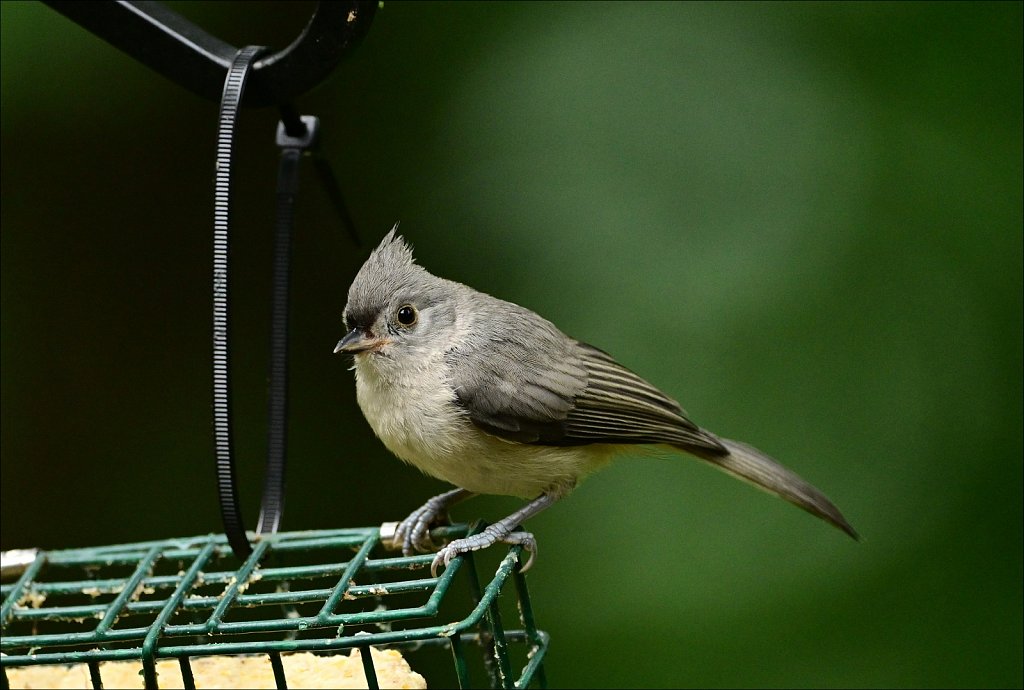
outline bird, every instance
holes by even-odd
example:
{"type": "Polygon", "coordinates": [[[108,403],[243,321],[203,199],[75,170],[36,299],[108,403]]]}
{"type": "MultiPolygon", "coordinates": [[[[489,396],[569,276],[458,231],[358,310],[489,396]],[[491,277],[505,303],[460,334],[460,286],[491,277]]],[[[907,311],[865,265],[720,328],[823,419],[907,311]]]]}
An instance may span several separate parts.
{"type": "Polygon", "coordinates": [[[460,555],[499,543],[521,546],[529,555],[524,571],[532,565],[537,549],[536,537],[518,526],[570,493],[583,479],[619,455],[641,446],[687,453],[790,502],[859,540],[859,535],[835,505],[822,492],[780,463],[750,445],[721,437],[693,423],[678,402],[598,348],[567,335],[549,321],[529,309],[432,274],[415,262],[412,249],[394,225],[364,262],[350,286],[343,314],[345,333],[333,352],[353,355],[357,403],[371,428],[389,451],[403,461],[456,488],[433,497],[397,525],[393,541],[407,555],[436,551],[430,570],[434,573],[460,555]],[[527,500],[525,506],[477,533],[439,546],[429,534],[433,527],[449,523],[448,511],[454,504],[478,494],[508,495],[527,500]]]}

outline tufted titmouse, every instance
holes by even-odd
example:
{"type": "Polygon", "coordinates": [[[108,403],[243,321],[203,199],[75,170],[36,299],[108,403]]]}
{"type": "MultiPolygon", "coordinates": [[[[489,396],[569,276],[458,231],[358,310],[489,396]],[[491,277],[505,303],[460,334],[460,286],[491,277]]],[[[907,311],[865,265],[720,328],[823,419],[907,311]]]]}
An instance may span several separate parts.
{"type": "Polygon", "coordinates": [[[431,571],[460,554],[502,542],[524,545],[532,559],[537,547],[533,535],[513,529],[570,492],[578,482],[632,444],[651,444],[685,451],[798,506],[857,538],[857,534],[835,505],[813,486],[754,447],[719,437],[691,422],[678,403],[600,350],[570,337],[534,312],[432,274],[414,263],[411,249],[397,233],[397,224],[367,259],[349,289],[344,318],[348,332],[333,351],[353,354],[358,404],[374,431],[392,453],[428,474],[460,487],[431,499],[399,525],[394,538],[405,554],[436,549],[429,535],[430,527],[445,521],[450,505],[478,493],[508,495],[531,499],[526,506],[474,536],[450,542],[438,551],[431,571]]]}

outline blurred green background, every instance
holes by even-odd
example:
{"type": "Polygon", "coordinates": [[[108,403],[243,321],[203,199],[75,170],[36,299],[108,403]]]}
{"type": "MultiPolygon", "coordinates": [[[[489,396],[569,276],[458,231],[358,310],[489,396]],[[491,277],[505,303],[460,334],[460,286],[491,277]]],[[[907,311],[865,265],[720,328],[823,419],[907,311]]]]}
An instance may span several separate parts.
{"type": "MultiPolygon", "coordinates": [[[[791,686],[1018,686],[1022,679],[1022,4],[387,3],[379,10],[366,41],[325,84],[297,101],[299,111],[321,116],[326,146],[365,242],[355,249],[306,166],[294,250],[288,529],[375,525],[402,516],[445,486],[394,460],[373,436],[356,405],[349,363],[334,354],[347,287],[370,247],[397,219],[427,269],[537,310],[579,339],[595,343],[679,399],[700,424],[776,455],[831,496],[865,537],[859,544],[800,511],[687,459],[625,459],[589,479],[572,497],[529,523],[542,547],[530,580],[539,622],[553,635],[548,674],[554,687],[791,686]]],[[[143,67],[41,4],[2,2],[2,50],[2,547],[67,547],[199,534],[219,529],[212,468],[209,347],[212,183],[216,107],[143,67]]],[[[232,275],[236,436],[247,519],[254,524],[264,449],[275,112],[243,112],[232,275]]],[[[232,43],[283,46],[299,33],[311,3],[172,3],[173,7],[232,43]]],[[[519,504],[508,498],[481,498],[458,507],[456,519],[498,519],[519,504]]]]}

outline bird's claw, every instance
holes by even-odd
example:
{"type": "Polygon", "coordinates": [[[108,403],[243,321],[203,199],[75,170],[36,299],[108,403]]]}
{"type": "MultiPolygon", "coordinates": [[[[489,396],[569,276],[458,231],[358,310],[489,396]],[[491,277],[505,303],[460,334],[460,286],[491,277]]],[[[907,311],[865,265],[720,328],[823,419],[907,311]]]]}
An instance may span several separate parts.
{"type": "Polygon", "coordinates": [[[436,578],[439,567],[443,565],[446,570],[452,560],[458,556],[469,552],[486,548],[498,542],[521,546],[530,554],[527,562],[521,567],[520,572],[525,572],[531,567],[536,555],[537,549],[536,540],[531,533],[519,531],[502,533],[498,530],[492,531],[489,526],[482,532],[476,535],[452,541],[440,549],[435,556],[431,564],[431,576],[436,578]]]}
{"type": "Polygon", "coordinates": [[[438,546],[430,536],[430,529],[435,526],[450,524],[446,508],[435,505],[432,501],[428,502],[413,512],[399,524],[395,531],[392,544],[396,548],[401,548],[403,555],[410,556],[417,552],[423,553],[436,550],[438,546]]]}

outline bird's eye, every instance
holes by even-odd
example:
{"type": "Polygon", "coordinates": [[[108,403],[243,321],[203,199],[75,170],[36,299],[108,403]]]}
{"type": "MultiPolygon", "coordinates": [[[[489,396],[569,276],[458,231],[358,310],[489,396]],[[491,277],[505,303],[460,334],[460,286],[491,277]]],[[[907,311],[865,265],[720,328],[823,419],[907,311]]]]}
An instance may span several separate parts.
{"type": "Polygon", "coordinates": [[[401,306],[397,311],[396,315],[399,323],[404,326],[411,326],[416,323],[418,316],[416,309],[412,306],[407,304],[401,306]]]}

